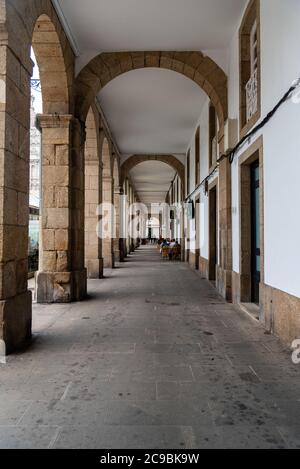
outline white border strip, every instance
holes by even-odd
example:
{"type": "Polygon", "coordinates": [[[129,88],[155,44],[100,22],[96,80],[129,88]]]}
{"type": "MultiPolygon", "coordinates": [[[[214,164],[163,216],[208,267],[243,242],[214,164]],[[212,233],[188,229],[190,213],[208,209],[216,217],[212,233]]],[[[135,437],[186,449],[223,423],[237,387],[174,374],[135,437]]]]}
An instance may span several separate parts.
{"type": "Polygon", "coordinates": [[[79,57],[80,53],[79,48],[70,28],[67,20],[64,14],[60,4],[60,0],[52,0],[52,3],[55,10],[62,24],[62,26],[70,42],[70,44],[76,57],[79,57]]]}

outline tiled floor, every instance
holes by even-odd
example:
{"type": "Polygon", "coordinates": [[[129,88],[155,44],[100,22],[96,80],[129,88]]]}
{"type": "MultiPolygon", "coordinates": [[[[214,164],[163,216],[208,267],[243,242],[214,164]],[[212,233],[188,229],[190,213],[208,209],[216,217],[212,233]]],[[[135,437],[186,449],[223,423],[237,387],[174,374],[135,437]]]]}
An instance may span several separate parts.
{"type": "Polygon", "coordinates": [[[276,338],[266,334],[260,325],[243,313],[238,312],[218,296],[212,286],[184,264],[162,262],[154,248],[142,248],[134,254],[119,268],[108,273],[106,280],[89,282],[90,298],[81,304],[45,306],[34,305],[34,323],[35,339],[30,349],[22,355],[9,357],[7,365],[0,365],[0,448],[204,448],[263,448],[300,447],[300,365],[293,365],[289,353],[276,338]]]}

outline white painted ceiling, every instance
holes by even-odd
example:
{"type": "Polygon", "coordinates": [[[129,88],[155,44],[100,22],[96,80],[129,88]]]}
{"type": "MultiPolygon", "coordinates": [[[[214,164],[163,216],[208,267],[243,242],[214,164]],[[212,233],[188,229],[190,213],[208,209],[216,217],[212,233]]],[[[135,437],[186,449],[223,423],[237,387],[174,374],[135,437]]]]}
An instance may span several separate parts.
{"type": "MultiPolygon", "coordinates": [[[[77,72],[95,56],[102,52],[148,50],[200,50],[210,55],[227,73],[228,65],[228,48],[232,38],[238,27],[247,0],[59,0],[52,0],[57,10],[78,57],[76,67],[77,72]]],[[[183,76],[171,71],[155,69],[144,69],[130,72],[113,80],[101,91],[99,98],[113,135],[122,154],[154,153],[177,154],[182,156],[186,151],[205,101],[205,95],[195,83],[183,76]]],[[[142,169],[151,171],[151,179],[147,182],[167,190],[165,179],[168,175],[158,166],[146,166],[138,167],[137,173],[133,172],[134,185],[139,183],[136,179],[142,169]]],[[[152,198],[158,197],[153,189],[152,198]]]]}
{"type": "Polygon", "coordinates": [[[180,74],[169,70],[148,68],[129,72],[118,77],[105,86],[99,95],[99,101],[121,153],[126,155],[133,154],[185,154],[203,105],[207,99],[205,94],[196,83],[180,74]]]}
{"type": "Polygon", "coordinates": [[[65,18],[69,31],[79,55],[78,69],[86,63],[94,56],[101,52],[108,51],[157,50],[190,50],[215,51],[227,48],[233,36],[246,4],[248,0],[84,0],[52,0],[65,18]]]}
{"type": "Polygon", "coordinates": [[[130,171],[130,178],[134,183],[135,189],[138,194],[140,201],[146,205],[150,205],[153,203],[164,203],[166,198],[167,193],[175,176],[175,171],[165,163],[157,161],[148,161],[139,164],[130,171]]]}

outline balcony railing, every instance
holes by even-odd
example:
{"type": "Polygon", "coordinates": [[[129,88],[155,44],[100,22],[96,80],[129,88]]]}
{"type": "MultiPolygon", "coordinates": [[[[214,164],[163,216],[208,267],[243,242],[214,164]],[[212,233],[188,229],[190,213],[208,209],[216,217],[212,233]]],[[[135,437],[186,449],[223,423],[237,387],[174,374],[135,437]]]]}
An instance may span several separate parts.
{"type": "Polygon", "coordinates": [[[246,85],[246,105],[247,123],[257,111],[258,107],[258,81],[257,70],[255,70],[251,77],[246,85]]]}

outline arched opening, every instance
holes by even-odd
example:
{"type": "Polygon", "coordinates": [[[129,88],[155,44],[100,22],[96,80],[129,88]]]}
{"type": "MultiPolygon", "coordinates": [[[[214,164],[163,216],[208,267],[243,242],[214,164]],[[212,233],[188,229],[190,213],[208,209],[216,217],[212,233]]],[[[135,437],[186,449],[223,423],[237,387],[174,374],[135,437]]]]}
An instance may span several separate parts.
{"type": "MultiPolygon", "coordinates": [[[[58,216],[57,210],[64,201],[64,189],[69,187],[62,178],[63,171],[57,169],[56,163],[61,167],[69,166],[61,161],[69,157],[63,150],[62,141],[53,142],[53,130],[50,125],[45,125],[44,115],[38,119],[38,125],[42,132],[42,145],[35,124],[36,120],[33,110],[31,84],[35,83],[35,92],[39,95],[40,107],[36,112],[65,113],[69,110],[67,75],[63,57],[69,47],[61,45],[62,29],[57,30],[59,23],[54,13],[50,2],[32,2],[29,12],[28,2],[19,2],[18,8],[4,1],[2,12],[6,11],[5,25],[2,25],[7,34],[6,46],[3,45],[3,54],[7,54],[5,63],[7,80],[5,106],[3,110],[4,134],[14,135],[9,148],[10,153],[5,159],[2,187],[7,204],[3,205],[3,216],[1,229],[4,238],[10,241],[10,252],[1,258],[1,270],[8,271],[1,292],[1,299],[6,305],[0,333],[6,343],[8,353],[24,345],[31,338],[32,316],[32,295],[28,286],[28,271],[37,269],[37,251],[39,251],[39,266],[50,272],[57,272],[58,263],[65,273],[65,262],[67,249],[56,246],[65,242],[65,231],[62,225],[58,237],[54,221],[68,219],[68,217],[58,216]],[[40,173],[39,169],[41,160],[43,187],[42,199],[44,205],[39,225],[39,198],[40,173]],[[35,236],[35,261],[29,260],[30,240],[35,236]],[[35,82],[31,81],[33,66],[32,56],[36,61],[39,71],[34,73],[35,82]],[[29,235],[29,220],[31,216],[34,227],[29,235]],[[30,189],[36,195],[29,200],[30,189]],[[15,175],[12,184],[10,175],[15,175]],[[42,229],[37,229],[38,224],[42,229]]],[[[47,303],[47,298],[42,295],[41,299],[47,303]]],[[[44,282],[44,291],[49,288],[44,282]]]]}
{"type": "MultiPolygon", "coordinates": [[[[46,14],[42,14],[37,20],[33,32],[30,54],[33,65],[33,74],[31,80],[30,134],[30,147],[29,151],[30,159],[29,202],[29,280],[33,277],[34,273],[44,268],[44,261],[47,265],[51,256],[55,249],[55,232],[47,229],[43,221],[43,217],[47,217],[47,208],[53,209],[57,204],[54,193],[55,181],[51,180],[54,185],[48,185],[48,174],[56,164],[56,154],[51,144],[42,129],[42,114],[63,114],[68,112],[69,108],[67,77],[62,47],[54,24],[46,14]]],[[[30,280],[30,287],[33,291],[35,287],[33,280],[30,280]]]]}
{"type": "Polygon", "coordinates": [[[69,111],[69,91],[65,60],[62,45],[54,24],[46,14],[42,14],[36,21],[32,38],[32,45],[39,69],[43,95],[43,114],[67,114],[69,111]]]}
{"type": "Polygon", "coordinates": [[[40,216],[41,194],[41,133],[36,124],[36,116],[42,113],[43,103],[40,81],[40,73],[35,54],[33,49],[31,49],[31,58],[34,64],[33,73],[31,83],[31,96],[30,119],[30,151],[29,162],[30,166],[29,185],[29,234],[28,253],[29,287],[34,291],[34,273],[38,270],[39,260],[40,232],[40,216]]]}
{"type": "Polygon", "coordinates": [[[144,162],[151,161],[155,161],[159,162],[164,163],[173,168],[175,172],[179,173],[181,188],[180,194],[182,200],[184,200],[185,192],[185,169],[184,164],[179,161],[175,156],[171,155],[133,155],[124,162],[121,167],[121,183],[122,185],[131,170],[138,165],[144,162]]]}
{"type": "Polygon", "coordinates": [[[109,142],[105,136],[102,143],[102,163],[103,167],[102,190],[102,209],[101,213],[102,219],[101,219],[103,264],[105,269],[113,269],[115,264],[114,262],[113,239],[114,217],[113,205],[114,197],[114,183],[112,163],[112,154],[109,142]]]}
{"type": "Polygon", "coordinates": [[[36,116],[36,123],[41,133],[41,189],[39,251],[39,266],[36,275],[36,290],[35,295],[37,302],[43,303],[62,302],[70,301],[73,295],[72,290],[73,282],[69,273],[72,271],[70,202],[71,198],[71,134],[72,119],[68,113],[70,108],[68,78],[66,61],[64,56],[65,52],[56,26],[47,14],[43,14],[38,17],[34,26],[32,37],[32,48],[39,74],[42,106],[42,113],[36,116]]]}
{"type": "Polygon", "coordinates": [[[102,247],[101,237],[98,232],[100,218],[99,217],[99,208],[102,198],[102,173],[100,161],[99,123],[98,113],[92,108],[90,108],[86,122],[85,162],[85,266],[87,270],[87,275],[89,279],[97,279],[102,278],[103,274],[102,247]]]}
{"type": "Polygon", "coordinates": [[[114,235],[113,242],[114,262],[121,262],[124,258],[123,251],[123,247],[121,241],[120,235],[121,223],[121,210],[123,210],[121,197],[122,195],[122,190],[120,184],[119,168],[119,164],[118,157],[115,155],[113,163],[113,172],[114,204],[114,235]]]}
{"type": "Polygon", "coordinates": [[[76,82],[76,114],[80,119],[84,119],[88,111],[90,105],[102,88],[116,77],[129,71],[139,69],[151,67],[172,70],[184,75],[198,84],[203,91],[207,94],[215,106],[220,125],[219,142],[222,150],[224,143],[224,125],[227,118],[228,110],[228,104],[227,77],[223,70],[210,58],[204,55],[200,52],[120,52],[118,53],[103,53],[95,57],[80,73],[76,82]]]}
{"type": "Polygon", "coordinates": [[[176,239],[182,247],[184,244],[184,220],[183,216],[184,184],[184,166],[177,158],[173,157],[144,155],[145,156],[135,156],[126,160],[122,166],[122,178],[130,178],[135,188],[136,196],[140,203],[146,210],[140,210],[141,215],[145,218],[141,221],[140,225],[144,227],[143,233],[146,238],[143,243],[147,241],[153,242],[158,241],[159,237],[176,239]]]}

